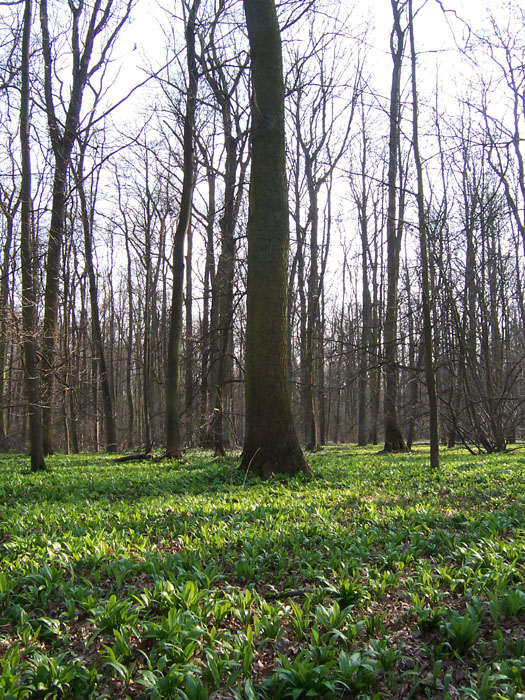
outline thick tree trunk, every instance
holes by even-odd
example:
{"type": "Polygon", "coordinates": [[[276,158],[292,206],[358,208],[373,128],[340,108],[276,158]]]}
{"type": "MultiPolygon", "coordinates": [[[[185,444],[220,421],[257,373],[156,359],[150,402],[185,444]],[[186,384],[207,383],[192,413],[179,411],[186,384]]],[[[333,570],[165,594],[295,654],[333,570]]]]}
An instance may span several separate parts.
{"type": "MultiPolygon", "coordinates": [[[[45,69],[44,74],[44,89],[49,130],[55,162],[52,192],[51,214],[46,264],[46,278],[44,300],[43,338],[41,367],[42,383],[44,454],[53,454],[53,419],[55,392],[55,360],[57,337],[57,320],[59,297],[60,257],[65,217],[67,171],[77,129],[81,106],[83,89],[87,78],[87,62],[79,61],[74,70],[71,94],[63,129],[56,118],[52,82],[53,78],[52,41],[49,34],[47,0],[40,0],[40,18],[45,69]]],[[[88,60],[93,46],[93,36],[91,31],[86,48],[88,60]]],[[[77,31],[80,12],[77,12],[73,26],[77,31]]]]}
{"type": "Polygon", "coordinates": [[[273,0],[243,0],[251,50],[252,94],[252,164],[249,202],[246,355],[246,433],[241,468],[265,477],[275,473],[311,473],[302,453],[293,424],[288,376],[288,351],[287,293],[289,236],[284,119],[284,92],[280,32],[273,0]]]}

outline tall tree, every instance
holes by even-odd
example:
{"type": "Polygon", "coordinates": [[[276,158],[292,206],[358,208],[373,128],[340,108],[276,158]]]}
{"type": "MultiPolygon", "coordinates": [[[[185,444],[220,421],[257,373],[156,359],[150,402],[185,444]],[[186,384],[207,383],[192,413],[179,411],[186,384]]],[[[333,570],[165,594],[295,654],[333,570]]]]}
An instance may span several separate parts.
{"type": "Polygon", "coordinates": [[[439,468],[439,424],[438,401],[434,368],[434,348],[431,313],[429,262],[427,236],[427,220],[425,205],[422,162],[420,153],[419,142],[418,113],[418,97],[416,75],[416,57],[414,31],[414,24],[413,1],[409,0],[409,33],[411,53],[411,77],[413,116],[412,122],[413,130],[413,146],[417,177],[417,199],[421,268],[423,328],[425,355],[425,376],[427,388],[429,405],[430,459],[431,467],[435,469],[439,468]]]}
{"type": "Polygon", "coordinates": [[[210,387],[213,404],[213,415],[211,426],[215,455],[225,456],[226,428],[224,419],[231,399],[235,271],[236,251],[235,232],[240,204],[244,193],[244,180],[249,158],[243,158],[246,142],[246,119],[245,78],[247,58],[237,59],[238,48],[234,44],[227,53],[221,47],[217,31],[227,7],[222,3],[218,7],[209,27],[207,27],[206,44],[201,33],[201,53],[199,60],[221,116],[224,144],[224,192],[222,214],[219,220],[221,236],[221,247],[214,279],[211,317],[212,351],[210,361],[210,387]],[[235,57],[228,56],[229,52],[235,52],[235,57]]]}
{"type": "MultiPolygon", "coordinates": [[[[97,279],[93,256],[93,232],[94,204],[88,202],[85,185],[84,165],[86,152],[89,142],[89,127],[85,133],[85,137],[80,141],[79,156],[73,171],[75,177],[80,203],[80,213],[84,237],[84,248],[86,271],[88,277],[91,317],[91,329],[96,352],[98,370],[103,402],[106,450],[108,453],[115,452],[117,448],[116,427],[112,393],[101,328],[98,296],[97,279]]],[[[95,178],[94,190],[96,194],[100,172],[100,168],[95,178]]]]}
{"type": "Polygon", "coordinates": [[[32,0],[25,0],[24,18],[22,44],[20,122],[21,164],[21,189],[20,193],[21,209],[20,252],[22,279],[22,306],[23,340],[25,367],[25,378],[29,409],[30,456],[32,472],[46,469],[44,457],[42,421],[37,353],[37,302],[35,290],[34,259],[32,240],[32,209],[31,186],[30,129],[29,107],[30,97],[29,77],[30,43],[32,12],[32,0]]]}
{"type": "Polygon", "coordinates": [[[173,256],[173,284],[166,370],[166,425],[167,455],[178,458],[182,451],[182,432],[180,411],[181,373],[181,344],[184,277],[184,244],[191,222],[191,215],[194,185],[194,130],[197,96],[198,74],[195,50],[195,22],[200,0],[193,0],[189,9],[186,27],[186,43],[188,82],[183,140],[183,179],[179,217],[174,237],[173,256]]]}
{"type": "MultiPolygon", "coordinates": [[[[20,205],[20,195],[15,184],[14,176],[12,180],[13,186],[7,191],[0,184],[0,210],[5,222],[5,236],[3,244],[2,259],[0,274],[0,451],[8,450],[7,423],[7,413],[5,404],[6,394],[6,366],[10,335],[10,311],[9,307],[10,277],[10,270],[13,253],[12,249],[14,245],[14,227],[15,217],[20,205]]],[[[14,157],[12,163],[14,168],[14,157]]]]}
{"type": "Polygon", "coordinates": [[[305,442],[308,450],[316,451],[320,448],[322,427],[321,414],[322,403],[319,388],[323,380],[322,359],[321,306],[324,284],[324,260],[329,248],[320,241],[323,220],[320,208],[321,190],[326,187],[326,200],[330,201],[330,184],[340,160],[347,151],[356,98],[360,83],[361,65],[357,66],[353,90],[349,90],[345,80],[349,62],[348,54],[340,54],[340,44],[333,39],[343,30],[337,17],[333,31],[326,32],[326,19],[322,18],[324,31],[320,37],[315,27],[316,15],[312,14],[308,44],[300,46],[293,58],[293,65],[289,75],[293,125],[292,132],[298,143],[295,177],[304,169],[305,193],[296,194],[295,215],[299,217],[302,207],[307,203],[306,221],[304,227],[308,232],[308,246],[302,236],[298,236],[298,277],[301,305],[305,307],[305,318],[301,320],[301,336],[302,392],[305,442]],[[309,267],[305,276],[305,262],[302,258],[308,247],[309,267]]]}
{"type": "Polygon", "coordinates": [[[54,160],[51,213],[47,251],[44,318],[43,324],[44,334],[42,353],[44,448],[46,454],[53,453],[53,412],[55,377],[55,352],[57,337],[57,318],[59,298],[60,257],[63,236],[67,197],[67,175],[73,147],[78,134],[85,87],[98,71],[106,65],[109,53],[119,32],[129,17],[134,0],[127,0],[120,13],[114,6],[114,0],[96,0],[90,7],[82,0],[77,4],[69,3],[70,16],[72,74],[70,95],[68,105],[63,104],[61,95],[57,96],[54,91],[55,81],[60,82],[60,67],[54,54],[58,43],[51,35],[47,0],[40,0],[40,18],[44,64],[44,89],[46,113],[54,160]],[[92,55],[98,49],[97,59],[92,63],[92,55]],[[59,115],[59,108],[65,114],[59,115]]]}
{"type": "Polygon", "coordinates": [[[387,232],[387,291],[384,330],[384,366],[385,380],[384,403],[384,451],[397,451],[406,449],[405,441],[400,429],[397,414],[398,382],[397,353],[398,287],[400,250],[402,227],[397,220],[397,185],[400,142],[401,97],[401,79],[402,63],[405,41],[405,30],[402,26],[402,16],[406,2],[399,0],[391,0],[394,21],[390,42],[393,65],[389,118],[390,123],[389,140],[388,189],[387,232]]]}
{"type": "Polygon", "coordinates": [[[252,96],[252,116],[251,137],[252,159],[249,199],[246,355],[246,431],[241,468],[265,477],[275,473],[311,473],[302,453],[293,423],[288,375],[288,336],[287,303],[289,232],[285,142],[284,97],[281,38],[274,0],[243,0],[251,54],[252,96]]]}
{"type": "Polygon", "coordinates": [[[360,101],[361,137],[359,152],[355,158],[359,158],[360,168],[358,176],[349,178],[353,199],[357,209],[361,246],[361,276],[362,295],[361,308],[362,324],[360,342],[359,357],[358,398],[358,444],[362,446],[367,444],[369,436],[367,429],[368,421],[368,398],[370,390],[370,371],[373,327],[372,322],[373,309],[370,288],[370,271],[373,267],[371,263],[372,259],[371,253],[369,228],[372,215],[370,210],[371,188],[372,179],[369,173],[369,159],[371,148],[371,136],[367,126],[371,120],[371,110],[365,108],[363,96],[360,101]]]}

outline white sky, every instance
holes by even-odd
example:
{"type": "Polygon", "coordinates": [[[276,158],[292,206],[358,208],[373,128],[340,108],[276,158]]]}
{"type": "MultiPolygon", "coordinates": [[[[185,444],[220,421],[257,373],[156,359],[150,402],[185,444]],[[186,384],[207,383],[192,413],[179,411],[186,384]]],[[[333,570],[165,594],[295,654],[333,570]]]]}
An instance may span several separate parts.
{"type": "MultiPolygon", "coordinates": [[[[420,80],[429,80],[434,86],[436,65],[439,67],[440,79],[445,86],[455,81],[458,61],[456,41],[461,45],[467,34],[467,26],[477,29],[487,14],[487,10],[497,13],[503,5],[503,0],[440,0],[415,0],[415,8],[423,6],[416,18],[416,47],[420,57],[420,80]],[[440,5],[448,11],[445,16],[440,5]]],[[[148,65],[160,65],[165,58],[164,46],[165,42],[164,31],[170,20],[161,9],[157,0],[138,0],[133,22],[127,29],[124,37],[119,40],[115,56],[116,63],[120,63],[119,85],[123,91],[128,89],[145,78],[144,68],[148,65]]],[[[392,22],[391,0],[339,0],[350,10],[350,23],[357,25],[361,18],[368,16],[372,18],[373,30],[370,35],[370,59],[380,72],[386,71],[386,84],[390,78],[391,59],[389,53],[389,40],[392,22]]],[[[178,0],[172,0],[161,5],[178,8],[178,0]]]]}

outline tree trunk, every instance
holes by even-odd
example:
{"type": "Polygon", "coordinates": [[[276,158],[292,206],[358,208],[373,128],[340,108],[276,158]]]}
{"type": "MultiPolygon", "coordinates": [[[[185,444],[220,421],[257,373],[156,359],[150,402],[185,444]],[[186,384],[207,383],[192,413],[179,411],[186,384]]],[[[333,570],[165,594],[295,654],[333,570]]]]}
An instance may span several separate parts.
{"type": "MultiPolygon", "coordinates": [[[[240,200],[243,190],[246,162],[240,161],[239,144],[243,143],[242,136],[239,132],[239,115],[235,113],[238,86],[246,66],[242,63],[231,78],[214,49],[200,59],[207,80],[221,113],[225,154],[224,177],[224,199],[223,214],[219,220],[221,235],[221,248],[214,280],[212,322],[213,352],[211,356],[210,378],[213,398],[213,411],[211,423],[211,431],[216,456],[224,456],[226,444],[233,442],[228,437],[225,419],[228,415],[232,400],[232,366],[234,294],[236,246],[234,237],[240,200]],[[240,171],[238,182],[236,182],[239,163],[240,171]]],[[[225,7],[219,6],[219,14],[225,7]]],[[[218,15],[215,21],[220,21],[218,15]]]]}
{"type": "Polygon", "coordinates": [[[9,342],[9,310],[8,306],[9,292],[9,275],[13,237],[13,222],[20,203],[20,196],[13,202],[16,190],[13,185],[12,193],[0,201],[0,207],[6,219],[6,232],[3,250],[2,263],[0,278],[0,451],[7,451],[8,447],[7,428],[7,415],[5,403],[6,397],[6,372],[7,354],[9,342]]]}
{"type": "Polygon", "coordinates": [[[53,453],[53,411],[55,387],[55,359],[57,339],[57,319],[59,296],[60,253],[62,244],[67,194],[67,175],[71,156],[79,125],[84,89],[95,72],[107,64],[107,53],[127,19],[131,10],[132,0],[128,0],[121,15],[116,24],[97,47],[100,59],[90,68],[91,57],[97,40],[104,36],[103,31],[114,16],[112,12],[112,2],[108,2],[105,8],[101,8],[101,0],[95,0],[91,5],[69,3],[71,55],[72,60],[69,99],[67,105],[63,105],[65,113],[62,119],[57,116],[56,107],[57,99],[53,92],[57,69],[53,59],[53,50],[56,44],[49,31],[47,0],[40,0],[40,20],[44,66],[44,94],[48,129],[54,157],[54,168],[51,211],[47,254],[43,328],[44,332],[41,363],[43,408],[44,451],[48,454],[53,453]]]}
{"type": "Polygon", "coordinates": [[[96,274],[93,261],[93,248],[92,217],[89,213],[84,184],[83,165],[84,154],[82,152],[76,171],[76,181],[81,207],[81,215],[84,237],[84,246],[86,270],[88,278],[91,316],[91,328],[98,361],[98,368],[103,404],[105,432],[106,452],[113,453],[117,451],[116,427],[112,396],[101,330],[96,274]]]}
{"type": "Polygon", "coordinates": [[[378,280],[377,269],[383,270],[382,257],[378,253],[379,221],[378,202],[374,202],[374,255],[372,267],[372,307],[370,337],[370,357],[373,365],[370,369],[370,430],[367,442],[375,445],[379,443],[378,434],[379,416],[381,403],[380,399],[381,377],[380,363],[381,333],[379,322],[379,310],[382,305],[383,291],[383,276],[378,280]]]}
{"type": "Polygon", "coordinates": [[[384,331],[384,362],[385,370],[384,413],[384,451],[401,451],[407,449],[398,423],[397,410],[398,381],[397,354],[398,279],[399,275],[399,232],[402,228],[396,223],[397,177],[400,136],[400,94],[401,72],[404,42],[404,31],[401,27],[400,20],[401,11],[397,0],[392,0],[394,23],[391,39],[393,66],[390,106],[390,126],[388,180],[387,243],[387,292],[384,331]]]}
{"type": "Polygon", "coordinates": [[[132,261],[131,256],[128,225],[127,227],[127,220],[124,227],[127,268],[127,277],[126,284],[128,315],[128,327],[126,353],[126,388],[128,411],[127,445],[130,450],[135,445],[134,426],[134,416],[135,412],[133,396],[132,382],[133,360],[133,342],[134,338],[133,325],[135,321],[134,316],[132,275],[132,261]]]}
{"type": "Polygon", "coordinates": [[[56,156],[51,214],[51,218],[46,265],[46,279],[44,299],[44,308],[42,356],[42,387],[44,451],[45,455],[54,453],[53,438],[53,420],[55,396],[55,379],[57,328],[57,322],[59,299],[60,257],[65,217],[66,195],[66,182],[69,154],[63,154],[63,148],[58,148],[56,156]]]}
{"type": "Polygon", "coordinates": [[[302,453],[293,424],[288,376],[288,351],[287,296],[289,233],[284,120],[284,93],[280,31],[273,0],[243,0],[251,52],[252,94],[252,165],[249,197],[246,356],[246,435],[241,464],[242,469],[266,477],[274,473],[311,473],[302,453]]]}
{"type": "Polygon", "coordinates": [[[306,448],[311,451],[319,451],[319,439],[318,410],[316,391],[316,349],[314,336],[319,314],[319,287],[318,264],[318,235],[319,221],[318,198],[318,187],[314,180],[311,160],[308,153],[305,153],[305,168],[310,202],[309,213],[309,219],[311,227],[310,236],[310,266],[307,285],[306,351],[305,420],[305,432],[306,448]]]}
{"type": "Polygon", "coordinates": [[[368,436],[368,398],[369,376],[368,368],[371,342],[372,322],[372,304],[369,286],[368,272],[369,266],[368,262],[370,254],[368,235],[368,225],[369,215],[368,211],[367,172],[367,150],[368,142],[365,131],[365,119],[363,113],[362,128],[362,137],[363,141],[361,156],[361,197],[357,200],[361,243],[362,279],[362,323],[359,354],[358,405],[358,445],[363,446],[367,444],[368,436]]]}
{"type": "Polygon", "coordinates": [[[23,341],[25,368],[25,378],[29,407],[30,456],[32,472],[46,469],[44,457],[42,421],[37,354],[37,301],[35,291],[35,280],[34,259],[31,240],[32,210],[31,187],[31,170],[29,136],[30,123],[29,118],[29,70],[31,19],[32,9],[31,0],[25,0],[24,20],[22,44],[21,82],[20,132],[21,154],[21,218],[20,251],[22,282],[22,307],[23,341]]]}
{"type": "Polygon", "coordinates": [[[185,342],[186,348],[184,382],[185,399],[184,401],[185,423],[185,430],[186,440],[193,445],[193,405],[194,397],[193,364],[194,350],[195,344],[193,334],[193,321],[192,306],[193,302],[192,281],[193,270],[192,269],[192,257],[193,239],[191,225],[188,230],[187,240],[186,263],[185,318],[185,342]]]}
{"type": "Polygon", "coordinates": [[[424,197],[422,165],[419,148],[418,123],[418,101],[416,77],[416,61],[413,19],[413,9],[412,0],[409,0],[409,27],[412,69],[413,138],[413,145],[417,176],[417,195],[421,269],[422,302],[425,357],[425,375],[429,405],[430,459],[431,469],[439,469],[439,422],[438,403],[434,365],[434,348],[430,302],[430,286],[427,235],[427,228],[424,197]]]}
{"type": "Polygon", "coordinates": [[[173,457],[180,457],[182,452],[182,434],[180,412],[180,390],[182,318],[184,275],[184,242],[191,223],[191,215],[194,181],[194,127],[196,107],[198,75],[195,56],[195,20],[200,0],[194,0],[189,13],[186,30],[187,62],[189,80],[184,125],[183,148],[183,184],[179,217],[174,239],[173,256],[173,284],[166,372],[166,420],[167,454],[173,457]]]}
{"type": "Polygon", "coordinates": [[[206,231],[206,255],[204,275],[203,306],[201,330],[201,370],[200,387],[201,419],[202,430],[200,437],[200,444],[206,446],[209,442],[209,419],[210,397],[210,356],[212,356],[210,325],[210,294],[214,281],[214,242],[213,237],[216,211],[215,196],[216,173],[205,155],[208,187],[208,205],[206,231]]]}

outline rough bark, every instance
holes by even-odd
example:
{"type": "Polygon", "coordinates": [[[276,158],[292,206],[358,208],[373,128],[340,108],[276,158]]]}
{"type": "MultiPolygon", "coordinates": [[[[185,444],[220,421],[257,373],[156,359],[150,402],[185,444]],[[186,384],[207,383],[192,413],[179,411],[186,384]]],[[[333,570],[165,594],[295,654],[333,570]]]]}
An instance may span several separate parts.
{"type": "Polygon", "coordinates": [[[252,94],[252,125],[251,130],[252,162],[249,203],[246,353],[246,435],[241,464],[242,469],[266,477],[274,473],[294,474],[311,473],[302,453],[293,424],[288,376],[288,338],[287,301],[289,234],[284,118],[284,93],[280,31],[273,0],[243,0],[251,52],[252,94]]]}

